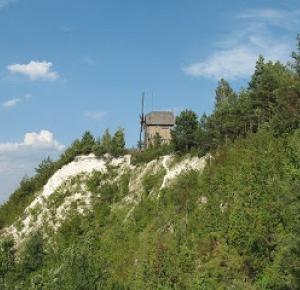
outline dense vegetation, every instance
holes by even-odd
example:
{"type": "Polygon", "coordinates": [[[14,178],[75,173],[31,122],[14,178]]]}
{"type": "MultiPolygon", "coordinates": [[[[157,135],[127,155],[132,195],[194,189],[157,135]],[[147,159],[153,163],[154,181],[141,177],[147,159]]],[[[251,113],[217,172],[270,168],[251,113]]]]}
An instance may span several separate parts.
{"type": "MultiPolygon", "coordinates": [[[[159,199],[150,198],[149,194],[151,190],[157,191],[161,175],[147,176],[143,182],[144,192],[141,202],[137,204],[129,218],[124,221],[126,213],[113,211],[112,205],[127,194],[126,175],[122,183],[98,187],[103,176],[94,174],[88,184],[93,195],[93,210],[85,216],[75,214],[68,219],[51,239],[45,239],[41,233],[34,234],[22,247],[17,254],[12,239],[2,239],[0,247],[0,277],[3,289],[19,289],[300,289],[300,283],[300,79],[300,37],[298,37],[298,50],[292,54],[294,60],[291,65],[267,62],[260,55],[254,73],[247,88],[238,93],[233,91],[228,82],[221,80],[216,90],[215,108],[210,116],[203,115],[199,118],[192,110],[183,111],[176,119],[176,124],[172,132],[172,142],[170,146],[162,144],[158,135],[152,147],[142,152],[132,152],[135,163],[146,162],[168,152],[203,154],[213,151],[214,159],[202,174],[191,172],[178,178],[175,184],[161,192],[159,199]]],[[[117,156],[125,152],[124,132],[119,129],[112,137],[107,130],[101,139],[97,140],[89,133],[85,133],[82,139],[75,141],[57,162],[46,160],[38,167],[36,176],[23,181],[20,187],[0,210],[1,226],[13,223],[31,200],[35,191],[39,190],[55,170],[74,159],[76,155],[94,153],[98,156],[108,153],[117,156]]]]}

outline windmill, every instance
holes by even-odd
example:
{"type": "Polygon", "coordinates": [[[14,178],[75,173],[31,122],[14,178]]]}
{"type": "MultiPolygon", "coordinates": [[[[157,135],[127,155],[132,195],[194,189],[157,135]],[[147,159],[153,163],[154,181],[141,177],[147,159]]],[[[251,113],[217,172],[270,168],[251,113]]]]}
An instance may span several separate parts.
{"type": "Polygon", "coordinates": [[[144,93],[142,93],[142,104],[141,108],[140,123],[140,129],[139,144],[140,150],[142,150],[142,134],[145,121],[144,112],[144,93]]]}

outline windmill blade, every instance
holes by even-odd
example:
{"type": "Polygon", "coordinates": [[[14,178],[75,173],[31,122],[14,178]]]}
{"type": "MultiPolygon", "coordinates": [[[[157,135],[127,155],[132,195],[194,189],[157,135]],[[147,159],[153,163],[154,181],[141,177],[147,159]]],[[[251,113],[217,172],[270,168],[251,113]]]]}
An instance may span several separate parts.
{"type": "Polygon", "coordinates": [[[145,119],[144,121],[144,91],[142,94],[141,114],[140,117],[140,132],[139,141],[140,151],[142,148],[142,135],[144,123],[145,119]]]}

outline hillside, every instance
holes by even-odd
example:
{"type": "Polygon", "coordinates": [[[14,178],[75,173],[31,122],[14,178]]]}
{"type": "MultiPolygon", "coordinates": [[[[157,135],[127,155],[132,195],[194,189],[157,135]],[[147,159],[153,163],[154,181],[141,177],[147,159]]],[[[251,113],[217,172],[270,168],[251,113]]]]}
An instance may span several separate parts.
{"type": "Polygon", "coordinates": [[[297,38],[297,51],[292,53],[293,62],[286,65],[279,62],[266,61],[260,56],[247,88],[235,93],[227,81],[221,78],[216,89],[215,104],[212,114],[199,116],[191,110],[183,110],[176,118],[174,127],[170,128],[171,144],[164,143],[160,135],[155,133],[153,141],[144,151],[126,148],[124,130],[119,127],[112,136],[107,128],[102,137],[95,138],[90,132],[85,132],[82,138],[74,141],[56,161],[46,159],[36,169],[36,175],[22,180],[20,186],[0,208],[0,289],[76,289],[80,290],[93,289],[262,289],[278,290],[300,289],[300,63],[300,34],[297,38]]]}
{"type": "Polygon", "coordinates": [[[176,164],[176,156],[167,155],[143,165],[137,166],[131,165],[131,155],[125,155],[124,157],[114,158],[108,155],[104,158],[97,158],[92,154],[89,155],[76,157],[75,160],[64,166],[60,169],[50,178],[41,191],[37,192],[33,200],[28,207],[24,210],[24,214],[12,225],[3,231],[3,235],[12,235],[18,245],[33,232],[44,229],[46,223],[51,233],[47,236],[52,236],[54,232],[58,230],[63,222],[71,215],[76,213],[84,215],[90,211],[96,194],[101,194],[104,187],[111,191],[107,197],[113,203],[113,207],[117,210],[121,208],[128,211],[128,217],[134,206],[140,202],[144,187],[148,194],[152,194],[154,198],[158,198],[159,191],[155,193],[153,186],[156,186],[158,190],[165,188],[177,176],[184,172],[192,170],[202,170],[210,156],[201,158],[196,157],[190,158],[187,157],[176,164]],[[117,193],[123,186],[122,195],[117,193]]]}
{"type": "Polygon", "coordinates": [[[144,164],[131,165],[129,155],[123,157],[98,159],[92,155],[79,157],[59,170],[50,178],[41,191],[35,193],[34,199],[15,223],[2,231],[1,269],[3,285],[8,289],[16,285],[24,289],[299,289],[299,271],[300,147],[300,132],[296,131],[288,137],[274,138],[268,131],[262,131],[247,138],[221,148],[213,157],[165,156],[144,164]],[[14,244],[10,238],[6,237],[8,233],[13,234],[17,251],[15,256],[14,244]]]}

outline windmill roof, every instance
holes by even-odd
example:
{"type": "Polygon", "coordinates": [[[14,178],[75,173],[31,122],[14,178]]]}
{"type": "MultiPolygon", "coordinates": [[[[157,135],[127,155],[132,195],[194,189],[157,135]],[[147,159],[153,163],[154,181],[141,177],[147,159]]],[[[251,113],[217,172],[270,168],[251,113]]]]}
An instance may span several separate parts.
{"type": "Polygon", "coordinates": [[[145,121],[146,125],[174,125],[175,121],[175,117],[173,112],[167,111],[155,111],[148,113],[145,117],[145,121]]]}

